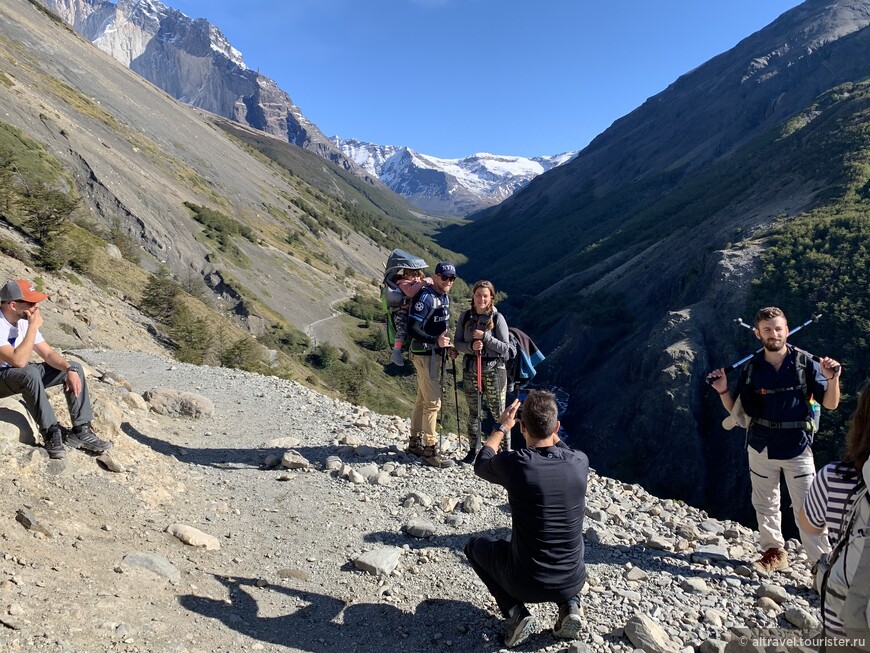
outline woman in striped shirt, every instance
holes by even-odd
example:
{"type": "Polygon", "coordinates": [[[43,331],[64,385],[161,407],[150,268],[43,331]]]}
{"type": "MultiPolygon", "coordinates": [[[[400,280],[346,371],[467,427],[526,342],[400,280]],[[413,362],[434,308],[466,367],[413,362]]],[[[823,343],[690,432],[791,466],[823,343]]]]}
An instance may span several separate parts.
{"type": "MultiPolygon", "coordinates": [[[[799,527],[809,534],[820,534],[827,531],[828,543],[827,552],[839,540],[858,491],[863,485],[862,468],[870,456],[870,392],[866,380],[860,391],[857,409],[853,415],[846,443],[846,453],[841,461],[828,464],[818,471],[806,496],[804,504],[799,514],[799,527]]],[[[826,607],[825,621],[831,633],[842,635],[842,625],[833,613],[826,607]]]]}

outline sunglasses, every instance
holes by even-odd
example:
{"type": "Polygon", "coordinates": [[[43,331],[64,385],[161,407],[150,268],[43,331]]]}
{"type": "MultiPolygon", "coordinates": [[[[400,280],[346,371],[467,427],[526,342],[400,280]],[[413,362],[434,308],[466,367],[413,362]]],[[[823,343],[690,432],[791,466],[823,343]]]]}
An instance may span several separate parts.
{"type": "Polygon", "coordinates": [[[453,282],[456,280],[456,276],[448,275],[439,275],[441,279],[445,282],[453,282]]]}

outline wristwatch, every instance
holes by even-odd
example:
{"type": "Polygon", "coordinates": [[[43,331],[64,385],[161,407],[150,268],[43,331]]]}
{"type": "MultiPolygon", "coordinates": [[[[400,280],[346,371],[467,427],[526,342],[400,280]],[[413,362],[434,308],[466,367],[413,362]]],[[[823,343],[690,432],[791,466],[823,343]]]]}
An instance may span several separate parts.
{"type": "Polygon", "coordinates": [[[493,429],[494,431],[498,431],[502,432],[505,436],[509,436],[509,431],[504,425],[500,423],[496,423],[493,429]]]}

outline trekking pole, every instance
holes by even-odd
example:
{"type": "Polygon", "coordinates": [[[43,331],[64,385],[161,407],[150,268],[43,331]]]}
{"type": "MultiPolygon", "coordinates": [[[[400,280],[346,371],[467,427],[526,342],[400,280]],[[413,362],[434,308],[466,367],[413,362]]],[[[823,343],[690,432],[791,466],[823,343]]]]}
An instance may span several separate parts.
{"type": "Polygon", "coordinates": [[[481,445],[482,435],[482,356],[479,350],[476,357],[477,383],[477,429],[475,448],[476,449],[481,445]]]}
{"type": "MultiPolygon", "coordinates": [[[[806,326],[814,322],[818,322],[818,321],[822,314],[814,315],[808,320],[788,333],[790,337],[806,326]]],[[[821,361],[820,357],[794,345],[791,345],[794,349],[803,353],[813,360],[820,363],[821,361]]],[[[734,323],[754,331],[753,327],[743,321],[742,318],[735,318],[734,323]]],[[[832,370],[836,373],[842,367],[838,365],[832,370]]]]}
{"type": "MultiPolygon", "coordinates": [[[[440,380],[439,400],[443,399],[446,374],[446,368],[447,348],[442,348],[441,353],[440,380]]],[[[439,451],[438,453],[439,457],[443,456],[443,417],[441,421],[442,422],[441,427],[439,430],[439,451]]],[[[443,415],[443,411],[439,411],[439,416],[443,415]]]]}
{"type": "Polygon", "coordinates": [[[457,376],[455,356],[452,360],[452,371],[454,390],[454,396],[456,416],[456,425],[457,437],[459,436],[460,424],[460,417],[458,401],[457,376]]]}
{"type": "MultiPolygon", "coordinates": [[[[724,368],[725,375],[744,364],[757,354],[764,350],[763,346],[755,352],[746,356],[724,368]]],[[[810,324],[818,321],[822,314],[815,314],[808,320],[794,329],[788,334],[791,336],[810,324]]],[[[743,321],[742,318],[735,318],[734,323],[754,331],[754,328],[743,321]]],[[[820,361],[819,357],[815,356],[804,350],[794,347],[811,357],[816,363],[820,361]]],[[[715,379],[708,378],[704,381],[710,386],[715,379]]],[[[832,370],[836,373],[841,367],[837,366],[832,370]]]]}
{"type": "MultiPolygon", "coordinates": [[[[805,322],[789,332],[789,337],[792,336],[803,328],[814,322],[818,322],[822,314],[818,314],[812,315],[810,319],[805,322]]],[[[748,324],[742,320],[743,319],[739,317],[734,319],[734,323],[739,326],[745,327],[751,331],[754,331],[754,327],[748,324]]]]}

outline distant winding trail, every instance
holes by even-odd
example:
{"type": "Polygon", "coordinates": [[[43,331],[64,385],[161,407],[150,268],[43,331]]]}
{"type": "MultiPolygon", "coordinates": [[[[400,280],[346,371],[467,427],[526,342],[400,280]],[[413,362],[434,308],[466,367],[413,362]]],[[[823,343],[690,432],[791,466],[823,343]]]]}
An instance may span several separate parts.
{"type": "Polygon", "coordinates": [[[334,307],[339,303],[349,299],[353,296],[349,294],[334,300],[329,303],[329,307],[331,314],[330,316],[315,321],[307,325],[304,330],[305,334],[310,338],[312,347],[316,347],[318,344],[318,339],[315,331],[315,327],[320,324],[333,319],[342,314],[341,312],[334,307]]]}

